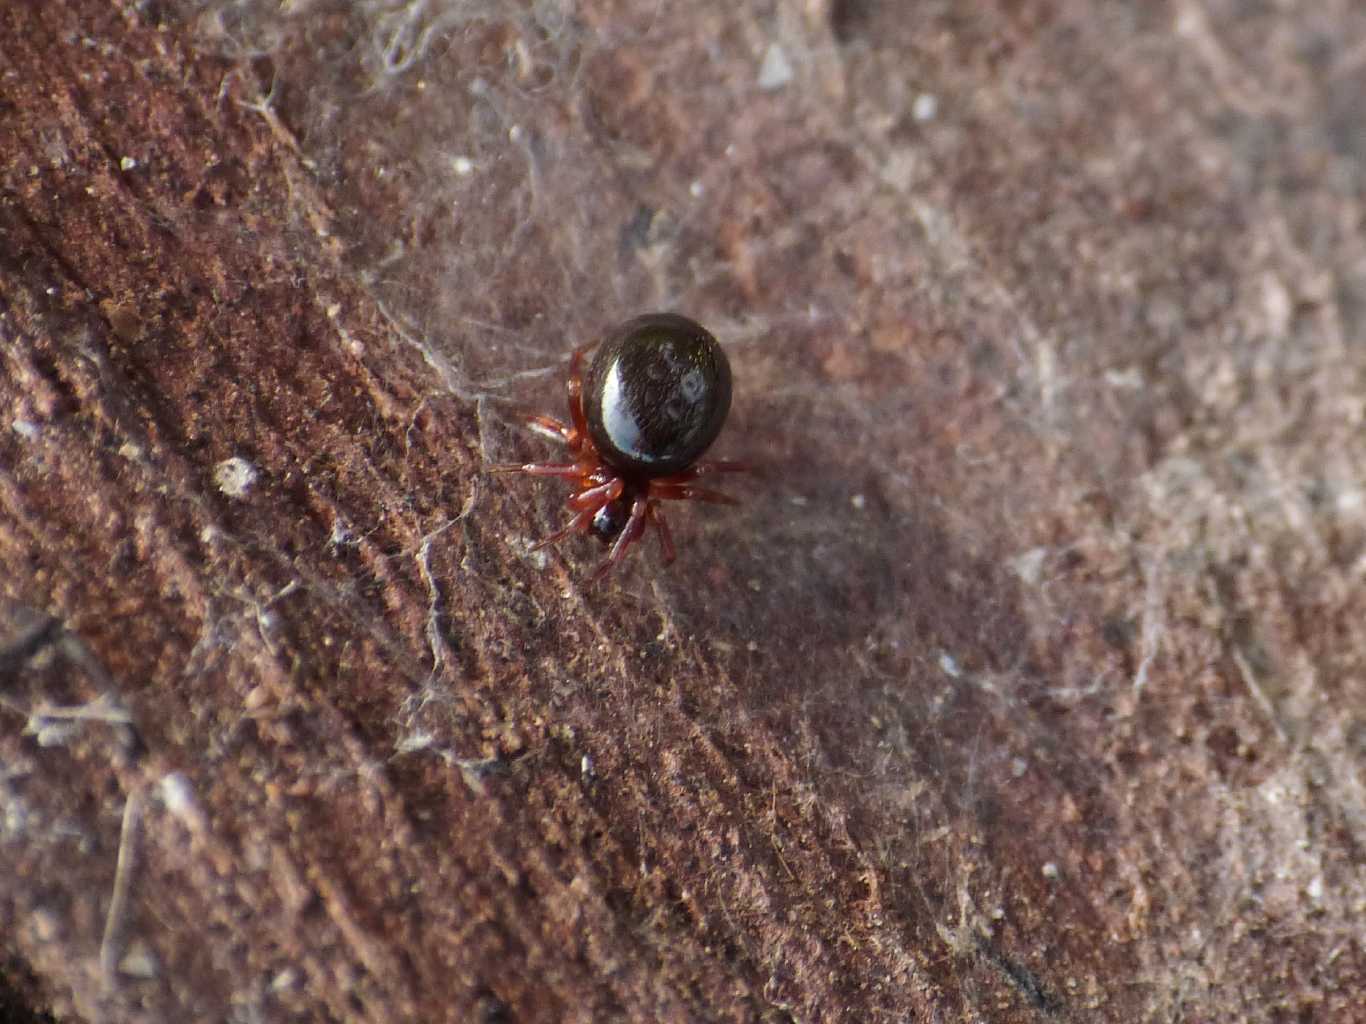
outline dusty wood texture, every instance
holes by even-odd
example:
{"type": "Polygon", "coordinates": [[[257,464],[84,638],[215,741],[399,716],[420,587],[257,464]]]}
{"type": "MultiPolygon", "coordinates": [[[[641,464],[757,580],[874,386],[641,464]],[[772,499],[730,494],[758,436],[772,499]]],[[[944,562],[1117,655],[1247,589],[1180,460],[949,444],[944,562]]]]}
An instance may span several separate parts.
{"type": "Polygon", "coordinates": [[[1295,7],[1209,3],[920,3],[498,5],[19,3],[0,10],[0,1002],[72,1020],[675,1021],[1352,1021],[1361,1012],[1366,675],[1363,174],[1366,14],[1348,0],[1295,7]],[[516,408],[555,409],[562,354],[615,319],[662,306],[699,316],[731,347],[736,409],[719,449],[761,466],[741,508],[679,511],[680,563],[660,574],[649,549],[603,588],[582,585],[600,553],[587,540],[534,556],[527,545],[560,520],[556,487],[483,476],[482,461],[546,450],[518,429],[516,408]]]}

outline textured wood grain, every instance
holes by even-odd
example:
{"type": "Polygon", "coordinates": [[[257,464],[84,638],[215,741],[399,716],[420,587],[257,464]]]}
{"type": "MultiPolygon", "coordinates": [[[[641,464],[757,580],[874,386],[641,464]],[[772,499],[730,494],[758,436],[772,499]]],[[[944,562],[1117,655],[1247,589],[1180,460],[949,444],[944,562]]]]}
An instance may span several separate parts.
{"type": "Polygon", "coordinates": [[[1366,19],[1345,1],[1292,15],[1228,4],[937,4],[819,3],[760,9],[583,3],[561,19],[543,7],[373,4],[169,6],[77,0],[0,9],[0,1002],[70,1020],[1350,1020],[1360,1011],[1366,613],[1363,596],[1363,172],[1358,113],[1366,19]],[[731,347],[736,409],[718,450],[761,467],[742,508],[681,513],[679,565],[660,575],[651,550],[603,588],[583,585],[600,552],[583,542],[537,557],[527,546],[559,520],[556,490],[485,476],[484,457],[541,449],[517,428],[518,407],[556,410],[558,359],[583,337],[641,309],[670,305],[700,317],[731,347]]]}

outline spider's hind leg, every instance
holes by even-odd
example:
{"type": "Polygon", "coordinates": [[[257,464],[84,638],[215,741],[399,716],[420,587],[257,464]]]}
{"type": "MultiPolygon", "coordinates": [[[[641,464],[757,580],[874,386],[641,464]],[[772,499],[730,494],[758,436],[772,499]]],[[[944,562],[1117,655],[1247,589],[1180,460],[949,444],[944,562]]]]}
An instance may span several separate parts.
{"type": "Polygon", "coordinates": [[[719,473],[740,472],[753,472],[752,466],[746,463],[729,459],[717,459],[697,463],[678,473],[666,478],[668,483],[686,483],[701,477],[719,473]]]}
{"type": "Polygon", "coordinates": [[[598,511],[619,497],[623,489],[623,482],[619,479],[613,479],[603,484],[575,492],[566,502],[569,507],[576,510],[576,514],[564,527],[533,545],[530,551],[537,551],[576,532],[586,532],[590,527],[598,511]]]}
{"type": "Polygon", "coordinates": [[[669,527],[662,508],[657,501],[652,500],[649,504],[647,515],[650,522],[654,523],[659,539],[662,564],[667,567],[675,560],[676,552],[669,527]]]}
{"type": "Polygon", "coordinates": [[[751,472],[751,467],[747,464],[731,460],[711,460],[697,463],[677,473],[652,481],[651,492],[654,497],[663,500],[694,500],[719,504],[738,505],[737,499],[712,488],[696,486],[692,482],[700,478],[720,473],[751,472]]]}
{"type": "Polygon", "coordinates": [[[583,532],[588,529],[595,513],[593,509],[586,509],[576,514],[564,527],[536,542],[528,550],[532,552],[538,551],[567,537],[577,532],[583,532]]]}
{"type": "Polygon", "coordinates": [[[656,497],[667,500],[694,500],[718,504],[741,505],[739,500],[725,493],[714,489],[694,486],[684,483],[657,484],[651,489],[656,497]]]}

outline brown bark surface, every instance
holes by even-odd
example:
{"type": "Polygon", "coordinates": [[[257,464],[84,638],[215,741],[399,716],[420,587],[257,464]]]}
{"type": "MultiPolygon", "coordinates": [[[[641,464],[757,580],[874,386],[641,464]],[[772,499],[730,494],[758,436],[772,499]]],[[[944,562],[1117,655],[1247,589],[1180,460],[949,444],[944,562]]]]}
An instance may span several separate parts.
{"type": "Polygon", "coordinates": [[[1366,127],[1366,10],[1347,0],[1284,9],[1229,0],[750,4],[158,3],[16,0],[0,7],[0,1003],[19,1020],[676,1021],[1359,1021],[1366,828],[1366,127]],[[726,481],[745,506],[678,508],[679,562],[665,572],[649,544],[601,587],[585,583],[602,550],[586,538],[530,553],[565,517],[559,485],[486,475],[483,464],[549,452],[518,425],[521,410],[560,412],[564,355],[614,322],[651,308],[677,308],[705,322],[732,354],[737,401],[716,452],[755,463],[755,479],[726,481]]]}

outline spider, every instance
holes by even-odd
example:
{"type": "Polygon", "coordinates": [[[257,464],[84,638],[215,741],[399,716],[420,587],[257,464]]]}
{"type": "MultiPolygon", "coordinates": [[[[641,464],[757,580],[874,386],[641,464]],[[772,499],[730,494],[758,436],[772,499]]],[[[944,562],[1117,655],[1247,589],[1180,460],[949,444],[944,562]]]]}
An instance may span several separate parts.
{"type": "Polygon", "coordinates": [[[491,470],[574,480],[576,488],[565,504],[576,513],[564,527],[533,545],[535,551],[577,532],[590,532],[612,548],[593,576],[594,583],[618,564],[651,523],[657,530],[664,565],[675,560],[674,544],[660,503],[664,500],[689,500],[736,505],[740,502],[720,491],[693,485],[696,479],[716,473],[746,471],[748,466],[731,460],[698,461],[719,434],[730,407],[732,384],[729,363],[716,339],[698,323],[677,314],[653,313],[627,320],[602,338],[577,348],[570,359],[567,391],[570,422],[568,426],[549,416],[528,416],[528,423],[564,442],[573,462],[497,464],[491,470]],[[585,374],[582,368],[586,352],[600,345],[585,374]]]}

